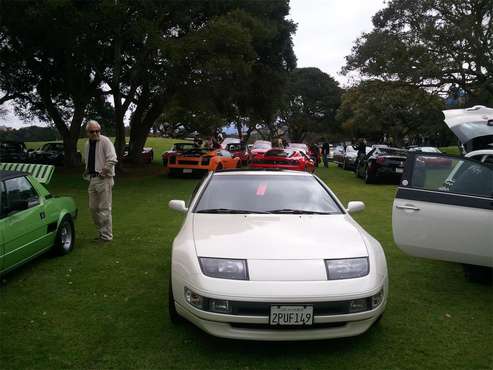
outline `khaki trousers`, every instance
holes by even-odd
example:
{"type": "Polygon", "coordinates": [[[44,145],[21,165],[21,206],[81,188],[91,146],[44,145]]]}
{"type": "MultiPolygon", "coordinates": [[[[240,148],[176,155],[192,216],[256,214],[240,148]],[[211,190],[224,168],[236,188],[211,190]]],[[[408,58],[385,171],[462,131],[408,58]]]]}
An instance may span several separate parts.
{"type": "Polygon", "coordinates": [[[100,238],[106,240],[113,240],[112,227],[112,216],[111,212],[112,204],[112,188],[114,183],[112,177],[94,177],[90,179],[88,191],[89,195],[89,208],[94,222],[98,229],[99,235],[100,238]]]}

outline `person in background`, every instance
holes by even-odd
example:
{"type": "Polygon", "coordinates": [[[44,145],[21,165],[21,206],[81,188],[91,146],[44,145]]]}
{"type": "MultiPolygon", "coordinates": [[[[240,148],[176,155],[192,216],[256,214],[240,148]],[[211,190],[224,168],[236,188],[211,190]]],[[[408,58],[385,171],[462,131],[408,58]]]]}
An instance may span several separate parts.
{"type": "Polygon", "coordinates": [[[330,148],[329,143],[325,140],[327,139],[323,139],[322,148],[322,158],[324,165],[325,168],[328,168],[328,162],[330,150],[330,148]]]}
{"type": "Polygon", "coordinates": [[[366,139],[362,138],[361,138],[357,141],[359,142],[355,145],[353,145],[353,148],[358,152],[357,154],[357,158],[355,164],[355,168],[358,168],[358,165],[361,160],[366,156],[366,148],[367,144],[366,139]]]}
{"type": "Polygon", "coordinates": [[[94,120],[89,120],[86,126],[86,132],[89,139],[86,143],[84,152],[85,164],[84,178],[89,180],[88,195],[89,193],[89,207],[93,221],[97,227],[99,235],[94,241],[109,242],[113,239],[112,226],[112,188],[114,184],[115,168],[117,161],[117,157],[113,143],[108,137],[101,135],[101,128],[98,122],[94,120]]]}

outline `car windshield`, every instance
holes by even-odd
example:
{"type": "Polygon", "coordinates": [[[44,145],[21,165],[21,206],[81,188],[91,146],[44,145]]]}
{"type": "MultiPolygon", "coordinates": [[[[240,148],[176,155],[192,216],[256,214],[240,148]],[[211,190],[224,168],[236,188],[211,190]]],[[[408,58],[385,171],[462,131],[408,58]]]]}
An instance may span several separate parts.
{"type": "Polygon", "coordinates": [[[63,144],[55,143],[47,143],[49,144],[45,144],[42,149],[45,151],[63,151],[63,144]]]}
{"type": "Polygon", "coordinates": [[[251,174],[214,175],[201,196],[195,208],[194,213],[261,213],[284,214],[342,214],[340,207],[322,185],[313,176],[260,174],[251,174]]]}
{"type": "Polygon", "coordinates": [[[197,146],[196,145],[192,143],[175,143],[173,146],[172,150],[179,151],[183,151],[192,149],[197,146]]]}
{"type": "Polygon", "coordinates": [[[273,146],[270,143],[266,142],[257,142],[255,143],[254,144],[253,149],[269,149],[273,146]]]}
{"type": "Polygon", "coordinates": [[[377,148],[375,154],[384,155],[390,155],[403,156],[407,156],[407,151],[403,150],[396,149],[390,148],[377,148]]]}

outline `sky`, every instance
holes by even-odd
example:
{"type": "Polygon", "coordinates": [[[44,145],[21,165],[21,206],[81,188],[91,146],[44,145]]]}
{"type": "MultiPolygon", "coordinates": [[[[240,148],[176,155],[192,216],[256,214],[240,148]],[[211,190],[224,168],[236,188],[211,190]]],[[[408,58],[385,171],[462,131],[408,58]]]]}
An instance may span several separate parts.
{"type": "MultiPolygon", "coordinates": [[[[293,20],[298,25],[296,33],[293,38],[294,50],[297,57],[297,67],[316,67],[328,74],[339,82],[342,87],[348,82],[348,78],[339,74],[345,63],[345,56],[349,55],[354,42],[363,32],[369,32],[372,28],[371,19],[374,14],[385,6],[384,0],[290,0],[291,9],[289,18],[293,20]]],[[[0,117],[0,125],[19,128],[25,125],[11,113],[4,117],[0,117]]]]}

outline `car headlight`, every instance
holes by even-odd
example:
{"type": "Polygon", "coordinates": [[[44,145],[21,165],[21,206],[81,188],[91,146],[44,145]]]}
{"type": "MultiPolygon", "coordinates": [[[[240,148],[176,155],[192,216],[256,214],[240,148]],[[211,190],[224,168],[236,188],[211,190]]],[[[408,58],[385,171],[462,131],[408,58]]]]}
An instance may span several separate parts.
{"type": "Polygon", "coordinates": [[[366,276],[369,272],[369,264],[368,257],[360,257],[362,258],[339,259],[325,260],[326,267],[328,280],[334,280],[356,278],[366,276]]]}
{"type": "Polygon", "coordinates": [[[199,257],[199,260],[202,272],[207,276],[217,278],[227,279],[242,280],[247,280],[249,279],[248,275],[247,264],[246,260],[238,259],[231,259],[213,258],[199,257]]]}

